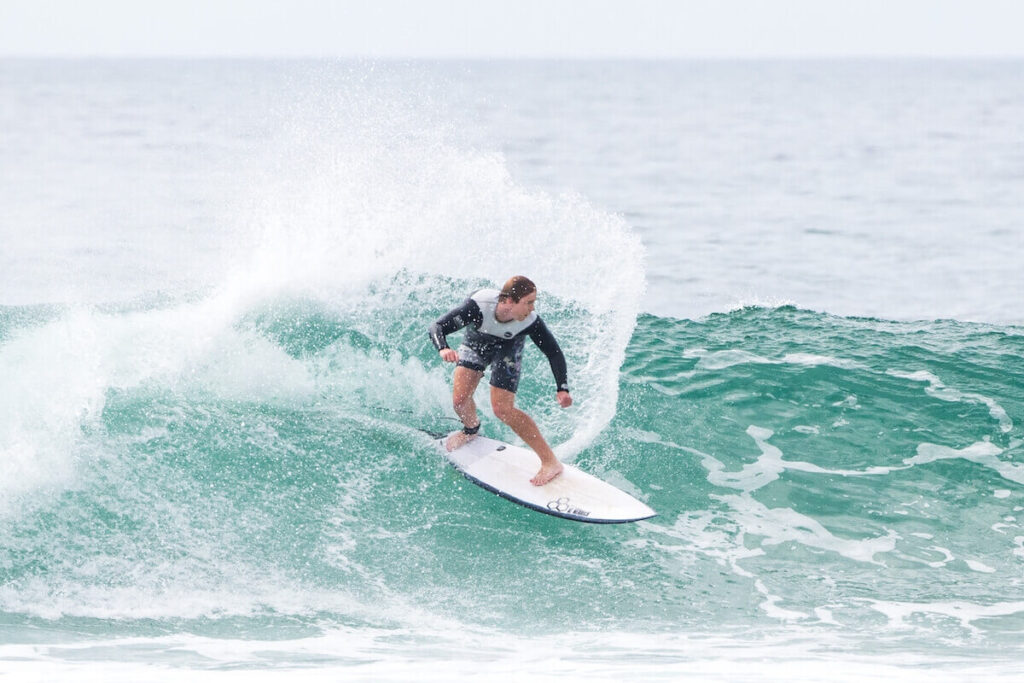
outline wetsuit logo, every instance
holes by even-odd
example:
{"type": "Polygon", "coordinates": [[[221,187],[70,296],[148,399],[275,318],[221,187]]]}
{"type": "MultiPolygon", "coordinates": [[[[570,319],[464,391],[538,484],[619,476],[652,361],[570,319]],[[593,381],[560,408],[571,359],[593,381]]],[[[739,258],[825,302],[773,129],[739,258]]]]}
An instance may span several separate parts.
{"type": "Polygon", "coordinates": [[[589,517],[591,512],[575,507],[572,503],[569,497],[561,497],[547,503],[547,509],[564,514],[570,514],[578,516],[589,517]]]}
{"type": "Polygon", "coordinates": [[[504,334],[505,338],[511,338],[513,335],[513,333],[511,332],[505,332],[504,334]]]}

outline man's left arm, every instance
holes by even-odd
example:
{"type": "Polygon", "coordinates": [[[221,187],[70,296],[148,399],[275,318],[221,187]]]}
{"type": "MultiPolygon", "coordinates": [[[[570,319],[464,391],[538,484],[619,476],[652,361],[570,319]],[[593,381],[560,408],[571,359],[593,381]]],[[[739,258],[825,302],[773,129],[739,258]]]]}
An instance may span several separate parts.
{"type": "Polygon", "coordinates": [[[538,317],[534,324],[530,326],[528,332],[531,339],[538,348],[544,353],[547,358],[556,382],[557,400],[562,407],[568,407],[572,402],[569,390],[567,375],[567,364],[563,353],[556,339],[542,319],[538,317]]]}

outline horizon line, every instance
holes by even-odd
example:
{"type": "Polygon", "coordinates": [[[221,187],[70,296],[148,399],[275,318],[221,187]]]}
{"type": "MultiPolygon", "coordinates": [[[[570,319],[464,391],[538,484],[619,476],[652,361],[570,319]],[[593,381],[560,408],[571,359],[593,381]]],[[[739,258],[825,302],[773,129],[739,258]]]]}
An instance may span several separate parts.
{"type": "Polygon", "coordinates": [[[245,53],[230,54],[210,53],[158,53],[154,54],[134,53],[90,53],[70,54],[48,53],[0,53],[0,59],[84,61],[89,60],[149,60],[300,61],[395,62],[547,62],[555,61],[574,62],[683,62],[706,61],[737,62],[762,61],[891,61],[895,60],[918,61],[1003,61],[1024,60],[1024,54],[942,54],[912,53],[872,54],[860,53],[838,54],[683,55],[663,56],[640,55],[381,55],[335,54],[267,54],[245,53]]]}

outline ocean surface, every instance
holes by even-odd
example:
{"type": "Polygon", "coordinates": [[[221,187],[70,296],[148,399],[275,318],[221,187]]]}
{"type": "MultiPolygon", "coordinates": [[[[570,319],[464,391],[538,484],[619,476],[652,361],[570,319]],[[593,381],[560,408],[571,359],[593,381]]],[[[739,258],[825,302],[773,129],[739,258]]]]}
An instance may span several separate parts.
{"type": "MultiPolygon", "coordinates": [[[[1016,680],[1024,658],[1024,65],[1021,61],[516,62],[405,63],[196,60],[1,60],[0,76],[0,677],[12,680],[644,680],[1016,680]],[[560,457],[629,491],[660,513],[648,522],[610,526],[573,523],[529,511],[479,489],[448,466],[420,429],[453,430],[450,378],[425,334],[427,325],[474,290],[522,273],[539,283],[538,309],[567,352],[575,405],[560,410],[543,354],[528,348],[518,403],[535,417],[560,457]]],[[[481,388],[484,432],[514,439],[489,411],[481,388]]]]}

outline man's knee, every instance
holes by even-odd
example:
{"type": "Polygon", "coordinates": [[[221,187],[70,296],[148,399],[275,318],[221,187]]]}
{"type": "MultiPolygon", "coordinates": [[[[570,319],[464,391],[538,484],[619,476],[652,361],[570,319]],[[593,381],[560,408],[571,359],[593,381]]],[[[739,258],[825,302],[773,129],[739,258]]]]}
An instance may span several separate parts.
{"type": "Polygon", "coordinates": [[[515,418],[515,416],[520,412],[511,402],[498,402],[496,403],[492,403],[492,407],[495,417],[506,423],[515,418]]]}

